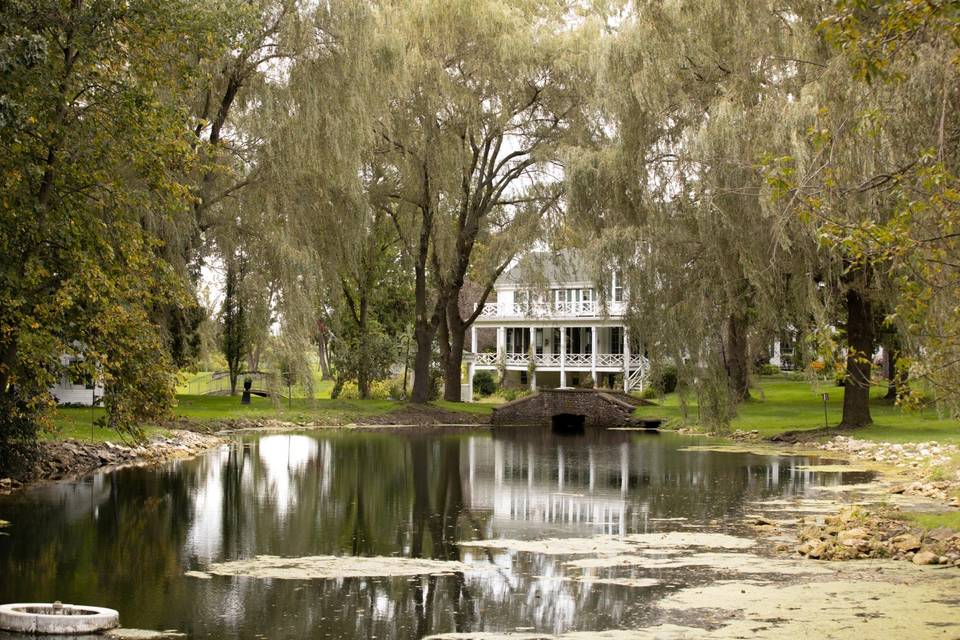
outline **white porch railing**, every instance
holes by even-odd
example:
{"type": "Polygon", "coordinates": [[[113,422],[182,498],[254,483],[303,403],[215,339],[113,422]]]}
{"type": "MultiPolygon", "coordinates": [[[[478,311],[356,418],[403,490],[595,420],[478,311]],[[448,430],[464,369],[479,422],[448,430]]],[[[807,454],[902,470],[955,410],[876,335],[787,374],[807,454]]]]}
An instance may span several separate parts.
{"type": "MultiPolygon", "coordinates": [[[[597,368],[615,368],[622,369],[624,365],[624,354],[617,354],[599,353],[597,357],[597,368]]],[[[592,366],[592,354],[567,354],[565,358],[565,367],[588,368],[592,366]]],[[[481,367],[495,367],[499,365],[498,354],[494,353],[476,353],[474,361],[475,365],[481,367]]],[[[526,354],[508,353],[504,355],[504,363],[507,367],[528,366],[530,357],[526,354]]],[[[537,367],[559,367],[561,363],[561,358],[559,354],[535,355],[535,362],[537,367]]],[[[649,369],[649,361],[641,355],[631,355],[629,363],[631,372],[649,369]]]]}
{"type": "MultiPolygon", "coordinates": [[[[479,317],[484,319],[501,318],[528,318],[543,319],[597,317],[605,316],[604,310],[599,301],[583,301],[579,302],[564,302],[504,303],[494,302],[485,304],[479,317]]],[[[624,312],[624,302],[608,302],[605,315],[614,316],[622,316],[624,312]]]]}

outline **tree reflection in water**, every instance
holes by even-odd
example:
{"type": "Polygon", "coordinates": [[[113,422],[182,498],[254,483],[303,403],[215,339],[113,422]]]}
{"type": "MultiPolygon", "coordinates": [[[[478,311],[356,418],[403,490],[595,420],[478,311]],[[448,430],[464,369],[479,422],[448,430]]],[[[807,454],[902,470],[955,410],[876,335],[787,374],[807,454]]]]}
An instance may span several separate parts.
{"type": "Polygon", "coordinates": [[[531,539],[640,532],[735,521],[753,499],[800,493],[813,482],[840,481],[834,476],[797,469],[809,459],[679,451],[692,441],[664,434],[652,437],[624,432],[589,432],[574,439],[535,429],[498,431],[451,435],[317,432],[248,437],[200,458],[156,468],[133,468],[47,486],[0,500],[0,518],[11,521],[10,536],[0,538],[0,601],[54,600],[85,602],[118,608],[125,626],[180,629],[198,637],[350,637],[411,638],[439,632],[532,627],[545,632],[634,626],[657,615],[651,604],[677,584],[690,585],[702,579],[696,570],[623,569],[623,575],[662,578],[659,587],[637,589],[564,580],[563,557],[458,548],[458,541],[502,537],[531,539]],[[475,562],[479,571],[413,578],[362,578],[310,581],[215,577],[204,581],[183,575],[216,562],[265,555],[294,557],[314,555],[397,556],[475,562]]]}

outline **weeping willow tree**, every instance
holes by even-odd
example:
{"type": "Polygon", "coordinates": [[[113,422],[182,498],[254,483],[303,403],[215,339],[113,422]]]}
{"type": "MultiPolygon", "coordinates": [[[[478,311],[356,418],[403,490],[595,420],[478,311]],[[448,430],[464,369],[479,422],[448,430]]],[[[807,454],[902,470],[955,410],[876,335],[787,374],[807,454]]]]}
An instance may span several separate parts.
{"type": "Polygon", "coordinates": [[[396,72],[397,53],[389,35],[380,30],[376,13],[369,3],[359,1],[322,5],[298,14],[301,27],[297,55],[264,89],[249,121],[259,143],[251,184],[243,190],[250,209],[258,212],[257,246],[268,247],[271,255],[263,264],[276,284],[275,317],[280,323],[286,361],[305,371],[307,365],[304,355],[320,324],[332,332],[330,346],[340,366],[336,377],[342,387],[345,375],[357,379],[361,397],[367,396],[370,383],[384,372],[393,357],[380,328],[378,309],[390,307],[401,316],[404,306],[381,301],[387,272],[405,267],[394,261],[396,233],[379,206],[384,167],[372,158],[375,117],[384,110],[386,92],[396,72]]]}
{"type": "Polygon", "coordinates": [[[805,85],[822,72],[823,47],[815,33],[817,2],[708,1],[699,3],[639,2],[622,19],[606,50],[599,74],[607,137],[596,141],[596,150],[579,154],[570,162],[571,222],[589,242],[598,261],[617,263],[631,291],[631,320],[655,361],[674,361],[681,372],[681,393],[691,386],[696,390],[703,422],[724,426],[735,413],[736,404],[749,397],[751,357],[747,339],[752,335],[771,335],[788,324],[805,325],[822,302],[816,282],[827,266],[818,254],[811,231],[796,218],[778,215],[767,205],[765,176],[757,164],[765,154],[772,154],[783,107],[800,98],[805,85]]]}
{"type": "Polygon", "coordinates": [[[558,148],[583,130],[583,100],[586,41],[580,31],[563,31],[564,8],[556,3],[449,2],[411,0],[397,3],[344,3],[316,8],[305,31],[313,34],[304,55],[294,62],[265,114],[276,123],[268,135],[264,206],[288,229],[288,251],[316,265],[310,276],[299,272],[289,290],[312,291],[314,310],[342,309],[361,333],[381,272],[390,262],[376,255],[389,235],[405,268],[412,270],[415,355],[413,401],[428,400],[433,347],[439,335],[447,398],[459,401],[461,364],[465,335],[499,275],[519,250],[534,241],[540,221],[558,206],[563,192],[557,168],[558,148]],[[463,290],[468,280],[477,284],[481,298],[464,313],[463,290]]]}
{"type": "Polygon", "coordinates": [[[848,376],[843,422],[852,425],[869,423],[870,357],[875,346],[875,327],[884,323],[895,326],[905,353],[899,374],[925,380],[939,400],[957,413],[960,387],[960,324],[957,303],[960,286],[960,267],[956,264],[960,150],[960,92],[960,49],[957,44],[960,9],[955,2],[911,2],[887,0],[869,5],[847,1],[837,3],[821,26],[836,52],[827,71],[808,90],[807,96],[785,113],[793,145],[790,154],[771,165],[771,178],[787,208],[810,218],[823,245],[843,261],[847,296],[848,376]],[[877,303],[883,301],[894,313],[886,315],[877,303]]]}
{"type": "Polygon", "coordinates": [[[414,266],[415,353],[413,402],[427,400],[432,346],[438,335],[444,374],[444,397],[460,401],[461,364],[466,332],[493,288],[493,283],[519,250],[532,242],[540,221],[558,204],[562,194],[556,166],[559,147],[583,129],[584,56],[591,42],[582,29],[565,29],[566,8],[563,3],[528,1],[522,2],[413,0],[380,6],[381,27],[396,38],[402,58],[386,111],[376,117],[374,158],[384,166],[381,207],[394,222],[402,248],[414,266]],[[464,310],[463,291],[468,279],[481,291],[476,305],[464,310]]]}

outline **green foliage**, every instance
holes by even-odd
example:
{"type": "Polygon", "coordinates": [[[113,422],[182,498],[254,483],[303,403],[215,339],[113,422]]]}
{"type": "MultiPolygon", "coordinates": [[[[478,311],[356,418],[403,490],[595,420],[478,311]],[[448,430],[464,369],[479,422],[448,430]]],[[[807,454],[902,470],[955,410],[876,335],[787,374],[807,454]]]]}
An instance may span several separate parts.
{"type": "Polygon", "coordinates": [[[404,400],[407,396],[407,390],[404,386],[403,378],[399,378],[390,381],[388,388],[388,398],[395,400],[404,400]]]}
{"type": "MultiPolygon", "coordinates": [[[[602,93],[597,102],[616,126],[615,135],[596,137],[594,145],[581,145],[565,166],[573,243],[586,245],[593,265],[618,269],[629,292],[631,324],[653,360],[675,361],[690,389],[714,400],[702,409],[715,412],[719,422],[734,414],[747,389],[749,363],[748,337],[755,333],[773,332],[791,323],[806,324],[816,298],[810,295],[809,274],[817,270],[814,235],[794,218],[773,209],[765,197],[766,182],[757,160],[789,156],[789,142],[782,138],[785,111],[800,100],[805,83],[820,70],[819,38],[812,30],[817,21],[818,3],[799,0],[785,4],[753,0],[704,0],[699,2],[649,3],[630,7],[617,18],[618,29],[607,41],[598,73],[602,93]],[[735,392],[722,394],[718,376],[735,392]]],[[[789,189],[787,176],[781,178],[782,189],[789,189]]]]}
{"type": "Polygon", "coordinates": [[[488,397],[496,392],[497,385],[492,372],[485,370],[477,370],[474,375],[473,387],[475,392],[482,397],[488,397]]]}
{"type": "Polygon", "coordinates": [[[779,375],[781,372],[780,368],[775,365],[768,363],[762,363],[757,369],[757,374],[764,376],[772,376],[779,375]]]}
{"type": "MultiPolygon", "coordinates": [[[[960,7],[952,0],[932,0],[920,2],[913,0],[884,0],[867,2],[863,0],[838,0],[831,14],[824,19],[820,26],[828,41],[841,51],[856,77],[869,83],[879,80],[899,79],[910,72],[897,65],[898,60],[914,55],[924,43],[941,37],[956,44],[960,42],[960,7]]],[[[949,64],[960,65],[960,52],[955,48],[950,54],[949,64]]]]}
{"type": "Polygon", "coordinates": [[[531,395],[533,392],[526,388],[522,389],[517,389],[510,387],[512,388],[505,388],[501,389],[500,394],[504,399],[505,401],[510,402],[531,395]]]}
{"type": "MultiPolygon", "coordinates": [[[[403,396],[395,395],[402,387],[402,383],[394,380],[378,380],[371,383],[366,399],[375,400],[399,399],[403,396]]],[[[361,399],[358,387],[355,381],[350,381],[344,384],[338,398],[346,400],[357,400],[361,399]]]]}
{"type": "Polygon", "coordinates": [[[391,366],[396,360],[396,344],[393,338],[381,330],[378,323],[372,322],[363,334],[359,333],[354,326],[348,325],[332,344],[332,352],[331,363],[338,377],[355,382],[362,375],[371,383],[385,379],[389,376],[391,366]]]}
{"type": "Polygon", "coordinates": [[[660,395],[654,387],[648,386],[642,391],[641,398],[651,400],[660,397],[660,395]]]}
{"type": "Polygon", "coordinates": [[[132,430],[137,420],[162,414],[171,403],[173,379],[169,359],[156,353],[165,350],[152,310],[166,304],[185,305],[187,297],[170,263],[163,258],[163,238],[188,225],[191,197],[187,179],[196,158],[184,114],[196,61],[211,51],[212,12],[203,4],[187,0],[77,3],[13,1],[0,6],[0,197],[0,392],[15,411],[0,416],[0,432],[23,431],[17,425],[36,418],[45,404],[45,388],[55,379],[60,355],[81,355],[87,375],[104,378],[107,389],[106,405],[112,427],[132,430]]]}
{"type": "MultiPolygon", "coordinates": [[[[960,159],[955,142],[960,100],[955,89],[960,80],[960,7],[953,1],[882,0],[878,2],[840,0],[824,18],[819,28],[833,48],[834,62],[819,82],[809,84],[810,104],[795,131],[804,134],[790,160],[792,174],[770,178],[786,184],[776,190],[795,213],[814,225],[822,248],[843,262],[845,275],[859,272],[872,274],[872,296],[891,310],[886,319],[904,338],[900,365],[909,369],[910,378],[927,380],[938,392],[938,401],[960,416],[960,310],[955,303],[960,293],[960,269],[952,258],[960,252],[960,240],[955,232],[960,220],[960,159]]],[[[901,401],[914,404],[917,399],[906,396],[901,401]]]]}
{"type": "Polygon", "coordinates": [[[678,371],[676,365],[665,364],[657,367],[653,374],[650,387],[656,391],[658,395],[663,395],[675,392],[678,384],[678,371]]]}

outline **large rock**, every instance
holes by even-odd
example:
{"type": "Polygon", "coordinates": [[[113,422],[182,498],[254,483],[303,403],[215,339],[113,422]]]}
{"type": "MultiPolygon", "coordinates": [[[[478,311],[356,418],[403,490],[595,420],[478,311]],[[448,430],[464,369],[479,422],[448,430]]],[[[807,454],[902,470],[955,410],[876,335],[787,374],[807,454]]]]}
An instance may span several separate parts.
{"type": "Polygon", "coordinates": [[[938,556],[931,552],[925,550],[914,555],[912,562],[918,565],[924,565],[937,564],[938,560],[938,556]]]}
{"type": "Polygon", "coordinates": [[[840,531],[838,535],[838,543],[848,547],[860,547],[868,545],[866,540],[869,536],[869,533],[866,529],[857,527],[852,529],[840,531]]]}
{"type": "Polygon", "coordinates": [[[921,539],[916,535],[907,533],[897,536],[891,540],[893,546],[898,552],[905,553],[918,550],[921,546],[921,539]]]}
{"type": "Polygon", "coordinates": [[[939,542],[945,542],[949,540],[954,536],[955,532],[954,530],[946,527],[941,527],[930,530],[926,533],[925,538],[929,540],[933,540],[939,542]]]}

